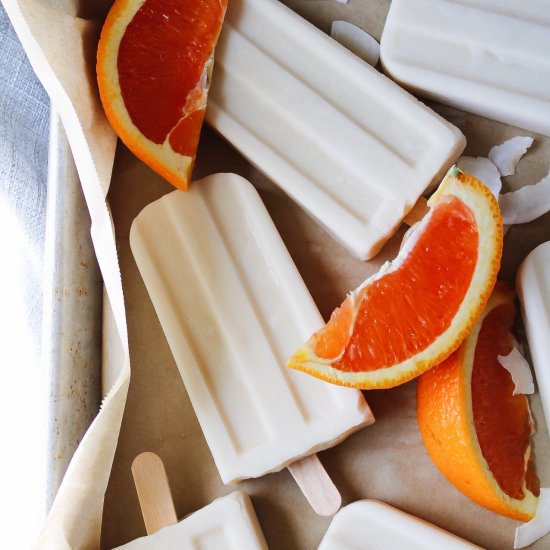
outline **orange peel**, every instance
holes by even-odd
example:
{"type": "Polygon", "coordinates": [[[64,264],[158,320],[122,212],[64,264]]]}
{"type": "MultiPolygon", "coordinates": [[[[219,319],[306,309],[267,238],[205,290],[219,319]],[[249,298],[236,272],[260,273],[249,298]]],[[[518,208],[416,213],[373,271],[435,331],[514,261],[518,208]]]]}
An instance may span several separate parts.
{"type": "Polygon", "coordinates": [[[403,246],[395,260],[383,266],[380,272],[369,278],[346,298],[341,307],[334,311],[328,323],[295,352],[288,362],[288,366],[335,384],[365,389],[386,388],[402,384],[441,362],[453,352],[467,335],[483,310],[496,281],[502,250],[502,220],[496,199],[483,183],[453,167],[428,202],[431,210],[418,225],[403,246]]]}
{"type": "Polygon", "coordinates": [[[226,11],[227,0],[117,0],[106,18],[99,41],[96,67],[100,96],[106,116],[115,132],[132,152],[177,188],[187,190],[191,176],[205,111],[214,51],[226,11]]]}
{"type": "Polygon", "coordinates": [[[519,520],[528,521],[535,515],[538,501],[539,483],[534,472],[530,441],[534,428],[526,395],[514,395],[515,384],[510,374],[498,361],[498,355],[507,355],[514,347],[514,338],[510,331],[515,314],[513,292],[499,283],[471,333],[456,352],[438,366],[419,377],[417,389],[417,419],[423,441],[435,465],[456,488],[479,504],[497,513],[519,520]]]}

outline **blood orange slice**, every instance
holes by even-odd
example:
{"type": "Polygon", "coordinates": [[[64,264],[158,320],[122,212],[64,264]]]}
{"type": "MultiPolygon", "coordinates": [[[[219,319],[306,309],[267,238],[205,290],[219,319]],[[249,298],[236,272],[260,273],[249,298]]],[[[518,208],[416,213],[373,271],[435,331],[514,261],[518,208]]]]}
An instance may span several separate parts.
{"type": "Polygon", "coordinates": [[[353,291],[333,314],[326,326],[313,335],[305,345],[298,349],[288,362],[289,366],[336,384],[366,389],[392,387],[411,379],[445,359],[460,345],[483,310],[496,280],[502,249],[502,222],[497,202],[491,192],[477,180],[453,168],[427,204],[432,208],[407,240],[396,259],[353,291]]]}
{"type": "Polygon", "coordinates": [[[179,189],[187,189],[193,165],[203,120],[215,47],[225,14],[227,0],[117,0],[111,9],[104,24],[98,48],[97,73],[100,95],[107,118],[117,134],[132,152],[179,189]]]}
{"type": "Polygon", "coordinates": [[[499,282],[485,310],[466,340],[446,361],[419,377],[417,391],[417,419],[424,443],[436,466],[455,487],[479,504],[496,512],[518,520],[529,520],[535,514],[540,486],[531,462],[530,441],[533,425],[526,395],[513,395],[515,385],[510,374],[497,360],[498,355],[509,355],[514,345],[514,339],[510,331],[515,315],[513,292],[499,282]]]}

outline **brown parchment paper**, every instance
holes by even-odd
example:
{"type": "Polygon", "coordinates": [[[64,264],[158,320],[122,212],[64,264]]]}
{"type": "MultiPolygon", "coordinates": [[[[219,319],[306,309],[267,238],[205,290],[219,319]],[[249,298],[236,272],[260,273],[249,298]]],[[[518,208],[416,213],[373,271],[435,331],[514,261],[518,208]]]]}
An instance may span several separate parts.
{"type": "MultiPolygon", "coordinates": [[[[92,233],[106,288],[104,390],[111,390],[100,412],[75,455],[57,497],[39,545],[44,548],[98,548],[100,531],[102,548],[113,548],[145,533],[130,470],[131,461],[140,451],[151,450],[163,457],[172,488],[177,514],[181,518],[233,489],[222,484],[130,251],[128,237],[131,222],[145,205],[173,189],[122,146],[118,145],[108,199],[116,232],[115,242],[105,197],[109,184],[115,142],[98,105],[93,70],[99,23],[78,18],[102,18],[110,1],[49,0],[2,0],[37,73],[61,115],[69,137],[92,218],[92,233]],[[132,380],[129,386],[129,358],[132,364],[132,380]],[[118,274],[117,251],[122,278],[118,274]]],[[[344,504],[363,498],[378,498],[427,520],[490,550],[512,548],[514,528],[519,524],[482,509],[457,492],[433,466],[421,443],[415,419],[415,381],[395,389],[365,393],[378,421],[319,457],[341,492],[344,504]]],[[[221,171],[236,172],[254,182],[325,319],[343,296],[397,252],[404,229],[400,230],[375,259],[369,262],[358,262],[330,238],[312,219],[217,135],[204,128],[194,178],[221,171]]],[[[287,470],[238,484],[252,499],[270,549],[316,549],[331,519],[314,515],[287,470]]],[[[515,135],[533,135],[537,141],[518,168],[517,175],[505,180],[509,190],[538,181],[550,168],[550,139],[444,107],[432,106],[463,130],[468,140],[466,155],[486,155],[491,146],[515,135]]],[[[353,0],[345,6],[330,0],[285,0],[288,5],[328,33],[332,19],[341,19],[356,23],[379,40],[389,4],[387,0],[353,0]]],[[[501,276],[512,282],[519,262],[538,244],[550,239],[550,214],[531,223],[513,227],[507,235],[501,276]]],[[[550,486],[550,446],[538,395],[530,399],[538,428],[535,438],[538,471],[543,485],[550,486]]],[[[548,537],[530,547],[539,550],[548,547],[548,537]]]]}

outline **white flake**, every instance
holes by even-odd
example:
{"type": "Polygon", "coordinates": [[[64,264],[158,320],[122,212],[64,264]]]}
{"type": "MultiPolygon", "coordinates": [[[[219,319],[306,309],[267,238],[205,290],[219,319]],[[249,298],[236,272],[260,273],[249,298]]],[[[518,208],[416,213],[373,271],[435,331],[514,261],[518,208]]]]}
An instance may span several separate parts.
{"type": "Polygon", "coordinates": [[[517,136],[506,141],[499,145],[493,147],[490,151],[488,156],[489,158],[497,168],[502,176],[507,176],[515,174],[515,167],[521,158],[533,143],[533,138],[521,136],[517,136]]]}
{"type": "Polygon", "coordinates": [[[497,168],[489,159],[482,157],[475,157],[461,156],[457,162],[457,166],[462,170],[485,184],[491,191],[497,199],[502,188],[502,184],[499,172],[497,168]]]}
{"type": "Polygon", "coordinates": [[[525,186],[516,191],[502,194],[499,199],[499,203],[503,218],[503,221],[505,225],[527,223],[541,216],[550,210],[550,174],[549,174],[536,184],[525,186]]]}
{"type": "Polygon", "coordinates": [[[372,36],[362,29],[346,21],[333,21],[331,28],[331,37],[362,59],[374,67],[378,63],[380,52],[380,45],[372,36]]]}
{"type": "Polygon", "coordinates": [[[534,518],[530,521],[518,527],[515,532],[514,549],[523,548],[530,545],[550,532],[550,488],[541,488],[536,514],[534,518]]]}

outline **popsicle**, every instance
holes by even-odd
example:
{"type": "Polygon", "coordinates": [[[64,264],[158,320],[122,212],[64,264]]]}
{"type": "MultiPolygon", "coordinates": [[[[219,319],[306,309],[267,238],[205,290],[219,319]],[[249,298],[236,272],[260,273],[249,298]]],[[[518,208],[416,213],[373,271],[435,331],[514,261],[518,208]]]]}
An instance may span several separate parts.
{"type": "Polygon", "coordinates": [[[479,115],[550,136],[550,12],[547,0],[506,0],[392,0],[381,41],[381,61],[385,71],[400,84],[424,96],[479,115]]]}
{"type": "Polygon", "coordinates": [[[243,154],[305,209],[336,239],[360,259],[371,259],[391,235],[426,188],[439,182],[466,145],[459,130],[441,118],[387,78],[277,0],[232,0],[229,4],[223,29],[218,44],[205,119],[243,154]]]}
{"type": "Polygon", "coordinates": [[[522,306],[521,309],[538,386],[548,428],[550,432],[550,240],[538,246],[525,258],[518,271],[516,281],[517,292],[522,306]]]}
{"type": "Polygon", "coordinates": [[[187,517],[178,523],[164,467],[159,457],[153,453],[146,452],[135,458],[132,469],[148,535],[121,546],[116,549],[139,550],[179,550],[183,548],[193,550],[267,550],[267,545],[248,495],[237,491],[217,499],[205,507],[187,517]]]}
{"type": "MultiPolygon", "coordinates": [[[[334,445],[374,420],[361,392],[331,385],[286,368],[286,358],[302,340],[323,325],[323,320],[258,195],[250,183],[234,174],[217,174],[194,183],[188,193],[174,192],[147,206],[134,221],[130,233],[131,248],[223,482],[230,483],[276,471],[288,466],[299,484],[311,474],[319,476],[317,482],[309,486],[313,490],[322,489],[326,474],[315,457],[297,460],[334,445]]],[[[308,495],[307,483],[300,486],[312,504],[318,496],[323,500],[326,495],[308,495]]],[[[334,513],[339,506],[338,495],[323,513],[334,513]]],[[[334,497],[336,489],[328,489],[334,497]]]]}
{"type": "Polygon", "coordinates": [[[363,500],[352,503],[341,509],[334,517],[318,549],[319,550],[439,550],[469,550],[480,548],[426,522],[382,502],[371,500],[363,500]]]}

